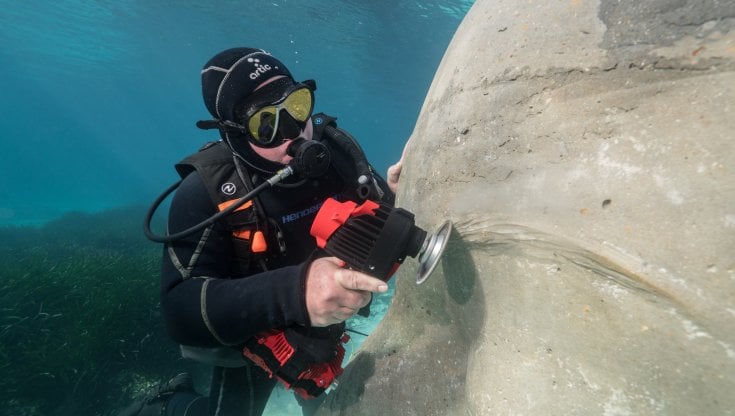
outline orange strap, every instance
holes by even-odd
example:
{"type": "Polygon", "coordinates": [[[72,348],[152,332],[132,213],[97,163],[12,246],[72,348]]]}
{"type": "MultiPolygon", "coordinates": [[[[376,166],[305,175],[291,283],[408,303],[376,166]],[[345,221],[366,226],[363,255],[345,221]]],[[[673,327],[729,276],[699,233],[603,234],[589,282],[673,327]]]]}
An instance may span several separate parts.
{"type": "MultiPolygon", "coordinates": [[[[231,199],[233,200],[226,201],[219,204],[218,207],[219,211],[222,211],[226,209],[237,201],[239,200],[237,199],[231,199]]],[[[238,211],[246,209],[251,207],[252,205],[252,200],[246,202],[241,206],[234,210],[238,211]]]]}
{"type": "MultiPolygon", "coordinates": [[[[261,253],[267,251],[267,244],[262,231],[258,230],[253,234],[252,230],[246,229],[244,230],[239,230],[233,231],[233,235],[237,238],[248,240],[252,237],[251,246],[251,251],[255,253],[261,253]]],[[[239,199],[235,199],[223,202],[218,205],[219,212],[226,209],[239,199]]],[[[252,207],[252,200],[235,209],[235,211],[240,211],[252,207]]]]}
{"type": "Polygon", "coordinates": [[[262,231],[259,230],[254,233],[253,239],[251,243],[251,251],[255,253],[262,253],[267,251],[267,244],[262,231]]]}
{"type": "Polygon", "coordinates": [[[245,230],[239,230],[233,231],[233,235],[238,238],[246,240],[249,240],[251,236],[251,230],[247,229],[245,230]]]}

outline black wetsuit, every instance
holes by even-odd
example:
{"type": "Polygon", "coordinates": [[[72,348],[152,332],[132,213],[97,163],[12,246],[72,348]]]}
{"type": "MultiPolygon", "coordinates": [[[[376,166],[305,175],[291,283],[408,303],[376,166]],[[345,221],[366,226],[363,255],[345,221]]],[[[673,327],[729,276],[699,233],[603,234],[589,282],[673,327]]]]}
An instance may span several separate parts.
{"type": "MultiPolygon", "coordinates": [[[[284,183],[266,189],[248,210],[259,210],[261,226],[263,216],[270,219],[265,227],[269,247],[265,255],[243,259],[233,237],[232,225],[223,220],[215,223],[210,230],[199,232],[169,244],[164,249],[161,283],[161,303],[167,329],[173,340],[184,345],[198,347],[223,347],[241,351],[244,341],[265,330],[298,326],[309,327],[310,323],[305,301],[305,279],[310,257],[315,252],[315,242],[309,231],[316,212],[326,198],[357,200],[354,191],[356,178],[351,178],[334,162],[326,174],[315,179],[288,178],[284,183]],[[209,234],[202,240],[203,233],[209,234]]],[[[215,367],[209,399],[179,396],[171,400],[167,410],[168,414],[181,414],[190,405],[188,415],[261,415],[275,382],[263,370],[243,359],[242,367],[215,367]]],[[[185,176],[172,201],[169,216],[169,233],[176,233],[206,219],[219,211],[199,171],[193,170],[185,176]]],[[[269,176],[266,172],[282,166],[264,160],[251,152],[243,151],[240,169],[256,186],[269,176]]],[[[377,182],[385,192],[384,200],[392,203],[393,196],[382,179],[376,174],[377,182]]],[[[332,150],[332,159],[346,157],[341,152],[332,150]]],[[[224,149],[226,145],[221,142],[216,145],[224,149]]]]}

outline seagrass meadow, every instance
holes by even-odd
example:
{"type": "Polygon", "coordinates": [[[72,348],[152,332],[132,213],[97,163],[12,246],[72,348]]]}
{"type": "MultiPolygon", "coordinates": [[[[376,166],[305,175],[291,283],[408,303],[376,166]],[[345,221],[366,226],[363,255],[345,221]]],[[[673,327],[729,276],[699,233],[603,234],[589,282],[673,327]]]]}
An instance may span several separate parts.
{"type": "MultiPolygon", "coordinates": [[[[42,226],[0,227],[0,390],[0,416],[32,416],[111,415],[154,385],[184,371],[194,374],[198,392],[208,392],[211,367],[180,358],[179,346],[167,337],[159,309],[159,276],[162,246],[144,239],[141,226],[146,207],[134,206],[95,213],[69,213],[42,226]]],[[[353,340],[347,344],[348,360],[386,312],[392,299],[391,292],[373,298],[370,317],[354,317],[347,322],[353,340]]],[[[301,412],[291,394],[279,386],[272,396],[265,415],[281,415],[301,412]]],[[[154,220],[154,230],[163,226],[154,220]]]]}
{"type": "Polygon", "coordinates": [[[134,207],[93,214],[70,213],[42,227],[5,227],[0,230],[0,309],[0,402],[5,404],[0,413],[7,415],[33,415],[104,414],[153,382],[182,369],[188,364],[178,359],[178,347],[167,339],[158,311],[158,277],[161,247],[145,240],[140,231],[143,208],[134,207]]]}

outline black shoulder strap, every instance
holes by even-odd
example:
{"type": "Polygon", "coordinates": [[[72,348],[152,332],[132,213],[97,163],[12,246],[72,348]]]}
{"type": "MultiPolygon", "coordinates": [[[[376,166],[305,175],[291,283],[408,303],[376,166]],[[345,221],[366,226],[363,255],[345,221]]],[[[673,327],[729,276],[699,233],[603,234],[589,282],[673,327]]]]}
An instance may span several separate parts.
{"type": "Polygon", "coordinates": [[[317,140],[321,141],[323,137],[325,128],[328,126],[336,127],[337,123],[336,122],[337,118],[327,115],[323,113],[318,113],[313,115],[312,116],[312,122],[314,131],[313,134],[313,138],[317,140]]]}
{"type": "MultiPolygon", "coordinates": [[[[243,196],[253,189],[247,169],[244,164],[236,163],[232,152],[227,144],[221,141],[206,144],[197,152],[187,157],[175,165],[176,170],[182,178],[195,171],[199,173],[210,197],[215,206],[221,209],[223,203],[235,200],[243,196]]],[[[226,218],[231,227],[236,229],[241,223],[258,221],[258,218],[253,218],[252,212],[258,213],[258,209],[246,213],[238,210],[226,218]]],[[[258,201],[253,201],[253,205],[257,205],[258,201]]]]}
{"type": "Polygon", "coordinates": [[[209,142],[204,145],[195,153],[188,156],[175,165],[176,172],[183,178],[193,171],[206,166],[226,164],[232,162],[232,153],[227,145],[222,141],[209,142]]]}
{"type": "Polygon", "coordinates": [[[336,118],[321,113],[311,116],[314,124],[314,138],[325,143],[335,155],[332,159],[332,164],[346,183],[355,185],[357,198],[361,200],[367,199],[378,200],[393,205],[395,196],[383,179],[370,164],[362,148],[357,140],[346,131],[336,126],[336,118]],[[363,176],[369,181],[365,184],[358,179],[363,176]]]}

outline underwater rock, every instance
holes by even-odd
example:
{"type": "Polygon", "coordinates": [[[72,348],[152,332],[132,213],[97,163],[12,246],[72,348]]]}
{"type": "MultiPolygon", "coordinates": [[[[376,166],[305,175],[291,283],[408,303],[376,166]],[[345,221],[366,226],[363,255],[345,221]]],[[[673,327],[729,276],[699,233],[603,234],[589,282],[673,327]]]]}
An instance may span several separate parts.
{"type": "Polygon", "coordinates": [[[430,89],[408,147],[397,204],[415,213],[418,225],[432,231],[447,218],[455,222],[455,231],[440,265],[425,284],[415,285],[416,260],[408,259],[397,275],[396,295],[388,315],[358,353],[320,411],[320,415],[373,415],[610,414],[734,414],[735,406],[735,76],[735,2],[634,0],[528,2],[479,0],[465,18],[446,53],[430,89]]]}

